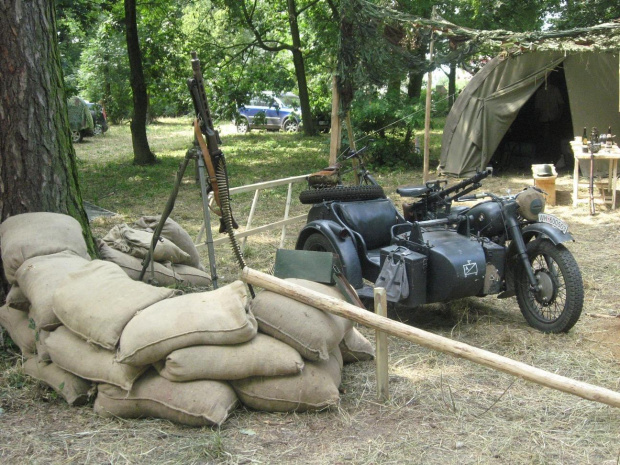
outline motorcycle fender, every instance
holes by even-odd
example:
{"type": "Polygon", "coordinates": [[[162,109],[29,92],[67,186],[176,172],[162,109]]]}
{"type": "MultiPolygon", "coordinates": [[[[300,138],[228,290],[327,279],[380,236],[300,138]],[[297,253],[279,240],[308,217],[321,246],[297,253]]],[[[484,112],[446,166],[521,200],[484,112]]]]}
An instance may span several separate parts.
{"type": "Polygon", "coordinates": [[[355,289],[363,288],[362,270],[355,243],[347,230],[336,223],[328,220],[316,220],[305,225],[298,237],[295,248],[299,250],[303,249],[306,240],[311,234],[318,233],[327,238],[334,249],[338,254],[344,268],[344,273],[347,279],[355,289]]]}
{"type": "MultiPolygon", "coordinates": [[[[551,225],[543,223],[534,223],[526,226],[522,230],[522,234],[525,244],[529,243],[532,239],[543,238],[549,240],[555,245],[574,240],[573,236],[568,233],[564,233],[551,225]]],[[[506,269],[506,291],[497,297],[502,298],[511,297],[515,295],[514,286],[514,276],[512,272],[513,268],[509,263],[506,269]]],[[[509,246],[507,254],[507,260],[514,260],[517,252],[514,241],[512,241],[509,246]]]]}
{"type": "Polygon", "coordinates": [[[526,244],[533,238],[541,236],[550,240],[555,245],[569,241],[574,241],[573,236],[569,233],[564,233],[552,225],[544,223],[535,223],[528,225],[522,229],[522,234],[526,244]]]}

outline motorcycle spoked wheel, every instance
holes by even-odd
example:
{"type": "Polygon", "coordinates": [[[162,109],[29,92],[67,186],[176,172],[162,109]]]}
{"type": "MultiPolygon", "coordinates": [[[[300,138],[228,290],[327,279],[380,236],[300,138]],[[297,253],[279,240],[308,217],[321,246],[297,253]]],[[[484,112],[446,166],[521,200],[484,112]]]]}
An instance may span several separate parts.
{"type": "Polygon", "coordinates": [[[381,186],[375,185],[363,185],[361,186],[345,186],[305,190],[300,193],[299,197],[301,204],[313,204],[325,201],[355,201],[372,200],[381,198],[385,198],[385,194],[381,186]]]}
{"type": "Polygon", "coordinates": [[[527,322],[533,327],[545,333],[553,333],[568,332],[576,323],[581,315],[584,297],[582,277],[578,266],[574,258],[568,249],[561,244],[555,245],[548,240],[538,239],[527,244],[527,251],[532,268],[542,287],[539,292],[531,292],[523,264],[518,264],[515,276],[516,296],[521,311],[527,322]]]}

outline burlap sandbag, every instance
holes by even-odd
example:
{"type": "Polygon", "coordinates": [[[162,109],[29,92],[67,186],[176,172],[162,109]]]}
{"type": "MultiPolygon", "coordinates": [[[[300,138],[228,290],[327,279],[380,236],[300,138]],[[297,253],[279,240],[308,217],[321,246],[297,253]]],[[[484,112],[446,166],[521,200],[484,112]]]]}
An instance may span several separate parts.
{"type": "MultiPolygon", "coordinates": [[[[189,234],[176,222],[170,218],[167,218],[161,232],[161,236],[171,241],[189,255],[191,259],[186,263],[195,268],[206,271],[201,262],[200,256],[189,234]]],[[[160,216],[143,216],[136,223],[136,228],[146,230],[151,232],[155,230],[160,220],[160,216]]]]}
{"type": "Polygon", "coordinates": [[[16,283],[11,285],[10,289],[6,297],[6,304],[15,309],[27,312],[30,310],[30,302],[21,290],[18,284],[16,283]]]}
{"type": "Polygon", "coordinates": [[[53,363],[43,362],[33,358],[26,361],[23,365],[24,372],[28,375],[46,384],[63,397],[69,405],[82,405],[88,402],[94,391],[93,386],[91,383],[63,370],[53,363]]]}
{"type": "MultiPolygon", "coordinates": [[[[146,256],[150,248],[154,233],[141,230],[134,229],[125,224],[115,226],[103,237],[103,241],[111,247],[115,249],[141,259],[146,256]]],[[[190,256],[172,242],[162,236],[160,237],[154,250],[152,258],[157,262],[188,263],[190,260],[190,256]]]]}
{"type": "Polygon", "coordinates": [[[154,304],[140,312],[127,324],[121,336],[118,357],[120,362],[138,366],[149,364],[162,360],[170,353],[181,348],[204,344],[237,344],[246,342],[255,337],[257,330],[256,321],[251,313],[246,312],[247,293],[244,285],[240,280],[213,291],[188,294],[154,304]]]}
{"type": "Polygon", "coordinates": [[[14,309],[7,305],[0,307],[0,325],[6,329],[11,339],[20,349],[25,358],[29,358],[33,357],[36,351],[35,327],[34,322],[30,320],[27,313],[19,310],[14,309]]]}
{"type": "Polygon", "coordinates": [[[35,330],[36,350],[36,356],[38,361],[45,362],[52,362],[46,345],[46,340],[50,333],[49,331],[41,330],[35,330]]]}
{"type": "Polygon", "coordinates": [[[306,362],[302,372],[297,375],[270,377],[255,377],[230,382],[243,404],[253,409],[270,412],[299,412],[324,409],[337,404],[339,400],[339,387],[341,379],[342,360],[339,351],[334,350],[327,361],[306,362]]]}
{"type": "Polygon", "coordinates": [[[69,274],[80,270],[91,262],[69,251],[59,252],[59,253],[35,257],[26,260],[18,269],[15,276],[22,291],[31,303],[30,316],[34,321],[37,328],[50,331],[62,324],[53,310],[53,297],[56,290],[69,274]]]}
{"type": "Polygon", "coordinates": [[[150,370],[137,381],[130,392],[125,391],[114,386],[105,384],[99,384],[97,397],[94,406],[95,413],[105,417],[135,418],[150,417],[159,418],[190,426],[221,425],[238,404],[238,400],[233,389],[226,383],[220,381],[204,380],[176,383],[159,376],[155,370],[150,370]]]}
{"type": "Polygon", "coordinates": [[[0,224],[0,239],[3,265],[7,281],[12,284],[16,282],[15,273],[25,260],[33,257],[52,254],[64,251],[71,251],[84,258],[89,259],[86,244],[82,234],[82,228],[78,221],[72,217],[64,214],[43,212],[26,213],[10,217],[0,224]]]}
{"type": "Polygon", "coordinates": [[[211,277],[205,272],[192,266],[180,264],[170,264],[175,280],[183,284],[187,284],[198,287],[207,287],[211,285],[211,277]]]}
{"type": "Polygon", "coordinates": [[[269,336],[262,334],[257,334],[255,338],[246,343],[234,345],[204,345],[189,347],[177,350],[168,355],[164,361],[159,362],[156,366],[160,375],[172,381],[186,381],[199,379],[232,380],[258,376],[279,376],[299,373],[304,365],[302,358],[295,349],[269,336]]]}
{"type": "Polygon", "coordinates": [[[62,325],[48,335],[45,343],[52,361],[61,368],[84,379],[114,385],[126,390],[130,390],[135,380],[149,367],[134,367],[114,361],[115,353],[88,343],[62,325]]]}
{"type": "MultiPolygon", "coordinates": [[[[147,268],[143,281],[162,286],[187,285],[202,287],[207,287],[211,285],[211,279],[205,272],[188,265],[174,264],[169,263],[165,265],[161,263],[152,261],[147,268]],[[153,277],[151,273],[151,263],[153,266],[153,277]]],[[[99,248],[100,255],[103,260],[110,261],[120,266],[131,279],[138,281],[142,270],[142,260],[125,253],[119,251],[110,247],[103,241],[99,240],[97,244],[99,248]]]]}
{"type": "MultiPolygon", "coordinates": [[[[259,325],[259,330],[284,342],[297,350],[306,360],[328,360],[329,352],[337,348],[345,333],[352,327],[352,323],[347,319],[332,315],[288,297],[269,291],[261,291],[251,303],[251,309],[255,316],[259,325]]],[[[300,279],[287,278],[288,281],[335,298],[343,299],[342,295],[335,286],[330,286],[300,279]]]]}
{"type": "Polygon", "coordinates": [[[121,333],[126,324],[139,311],[155,303],[174,295],[176,290],[155,287],[147,284],[131,280],[118,265],[100,260],[94,260],[77,272],[70,273],[54,294],[54,310],[61,322],[74,332],[89,341],[111,350],[116,348],[121,333]]]}
{"type": "MultiPolygon", "coordinates": [[[[138,281],[142,268],[142,260],[126,253],[120,251],[111,247],[102,240],[98,240],[97,243],[101,259],[112,262],[120,266],[131,279],[138,281]]],[[[160,263],[153,261],[154,279],[159,285],[166,286],[175,284],[172,270],[160,263]]],[[[149,263],[146,276],[144,281],[151,276],[151,267],[149,263]]]]}
{"type": "Polygon", "coordinates": [[[375,351],[370,341],[357,330],[354,326],[345,335],[339,346],[344,363],[351,363],[361,361],[366,361],[374,359],[375,351]]]}

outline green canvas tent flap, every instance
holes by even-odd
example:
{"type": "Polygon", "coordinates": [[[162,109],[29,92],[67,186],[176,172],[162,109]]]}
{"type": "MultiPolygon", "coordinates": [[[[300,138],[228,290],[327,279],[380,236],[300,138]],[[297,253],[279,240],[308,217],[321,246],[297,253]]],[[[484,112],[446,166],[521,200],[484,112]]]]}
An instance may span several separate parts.
{"type": "MultiPolygon", "coordinates": [[[[439,170],[447,175],[468,176],[487,166],[505,135],[524,106],[541,86],[545,86],[550,74],[561,65],[568,94],[568,102],[574,135],[581,135],[582,128],[595,126],[604,131],[610,125],[620,131],[619,62],[618,53],[600,52],[582,52],[568,53],[561,51],[528,52],[517,56],[497,56],[486,65],[471,80],[457,99],[446,120],[443,135],[439,170]]],[[[537,135],[532,132],[532,140],[538,139],[537,135]]]]}

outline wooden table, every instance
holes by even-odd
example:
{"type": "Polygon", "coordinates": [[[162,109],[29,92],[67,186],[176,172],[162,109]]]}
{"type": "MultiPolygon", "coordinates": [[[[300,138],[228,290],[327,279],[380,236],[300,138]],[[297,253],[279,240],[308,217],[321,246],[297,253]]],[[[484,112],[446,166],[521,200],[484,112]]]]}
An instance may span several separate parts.
{"type": "MultiPolygon", "coordinates": [[[[612,209],[616,209],[616,194],[618,170],[618,161],[620,158],[620,148],[615,144],[611,149],[603,148],[597,153],[594,154],[594,160],[609,160],[609,166],[608,187],[611,191],[611,205],[612,209]]],[[[582,151],[582,145],[580,142],[571,141],[571,146],[575,159],[573,179],[573,206],[577,206],[577,202],[586,202],[590,199],[578,199],[579,164],[579,160],[590,160],[590,154],[582,151]]]]}

